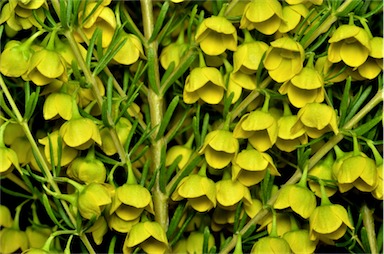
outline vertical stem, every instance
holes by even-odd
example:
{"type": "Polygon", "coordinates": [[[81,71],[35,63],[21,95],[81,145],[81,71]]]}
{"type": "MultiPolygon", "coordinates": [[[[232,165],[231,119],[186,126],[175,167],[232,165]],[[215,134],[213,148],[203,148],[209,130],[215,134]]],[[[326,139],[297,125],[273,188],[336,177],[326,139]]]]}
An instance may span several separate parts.
{"type": "Polygon", "coordinates": [[[373,254],[377,254],[378,253],[377,248],[376,238],[374,222],[372,215],[373,211],[368,208],[366,204],[364,204],[362,208],[363,218],[363,223],[367,231],[368,239],[371,253],[373,254]]]}
{"type": "MultiPolygon", "coordinates": [[[[157,129],[152,136],[152,144],[151,148],[152,156],[152,162],[151,166],[153,172],[157,172],[155,176],[156,178],[153,189],[153,193],[155,216],[156,221],[162,226],[165,231],[167,231],[168,225],[168,207],[167,196],[160,190],[160,177],[161,159],[162,150],[166,145],[164,137],[156,139],[157,133],[157,129]]],[[[162,94],[158,94],[150,87],[148,91],[148,100],[150,112],[151,124],[153,127],[158,128],[162,121],[163,117],[164,99],[162,94]]],[[[154,28],[152,0],[141,0],[142,16],[144,31],[144,35],[147,41],[148,41],[152,34],[154,28]]],[[[160,92],[160,76],[159,71],[158,48],[158,44],[155,39],[152,43],[146,43],[146,50],[154,53],[154,63],[155,85],[160,92]]]]}

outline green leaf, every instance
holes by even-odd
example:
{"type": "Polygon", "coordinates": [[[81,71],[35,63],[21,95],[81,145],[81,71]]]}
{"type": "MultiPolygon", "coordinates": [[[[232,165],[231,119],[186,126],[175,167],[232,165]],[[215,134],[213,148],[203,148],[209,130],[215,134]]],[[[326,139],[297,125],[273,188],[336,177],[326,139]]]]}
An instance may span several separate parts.
{"type": "Polygon", "coordinates": [[[159,95],[159,91],[157,83],[156,73],[155,72],[157,63],[154,62],[156,62],[154,49],[151,47],[150,46],[147,50],[148,68],[147,70],[148,74],[148,80],[150,88],[158,95],[159,95]]]}
{"type": "Polygon", "coordinates": [[[203,240],[203,246],[202,251],[203,253],[207,253],[208,252],[208,248],[209,238],[211,234],[210,233],[209,227],[207,226],[204,227],[203,240]]]}
{"type": "Polygon", "coordinates": [[[108,254],[112,254],[116,253],[115,249],[117,237],[117,235],[114,235],[110,241],[108,249],[108,254]]]}
{"type": "Polygon", "coordinates": [[[162,137],[163,137],[165,131],[168,126],[169,123],[175,110],[178,105],[179,101],[179,96],[176,95],[169,104],[161,122],[160,125],[156,138],[156,140],[158,140],[162,137]]]}
{"type": "MultiPolygon", "coordinates": [[[[97,27],[92,36],[89,42],[87,50],[86,59],[85,61],[88,68],[89,69],[91,69],[91,62],[95,45],[97,40],[99,40],[101,36],[101,29],[97,27]]],[[[98,54],[98,58],[100,58],[103,56],[98,54]]]]}
{"type": "Polygon", "coordinates": [[[55,215],[55,214],[52,209],[52,207],[46,194],[44,193],[42,193],[41,198],[41,200],[45,209],[45,210],[52,221],[59,227],[64,230],[69,230],[63,226],[61,222],[59,222],[55,215]]]}
{"type": "Polygon", "coordinates": [[[144,164],[142,171],[141,169],[142,173],[140,181],[140,185],[144,187],[147,180],[148,173],[149,171],[151,160],[146,160],[144,164]]]}
{"type": "Polygon", "coordinates": [[[383,248],[383,225],[381,222],[381,225],[378,231],[377,236],[377,249],[378,253],[381,253],[383,248]]]}
{"type": "Polygon", "coordinates": [[[182,159],[182,155],[178,155],[175,160],[174,160],[170,166],[168,166],[166,173],[166,180],[168,183],[170,179],[178,166],[178,164],[182,159]]]}
{"type": "Polygon", "coordinates": [[[362,86],[361,89],[359,92],[350,103],[350,106],[348,110],[349,113],[348,114],[346,117],[345,121],[348,122],[357,112],[363,104],[364,102],[369,96],[372,90],[372,86],[367,86],[369,87],[365,87],[363,93],[362,90],[362,86]]]}
{"type": "Polygon", "coordinates": [[[172,217],[171,218],[170,223],[168,229],[166,233],[167,234],[167,238],[171,240],[173,238],[171,238],[174,234],[175,232],[178,228],[178,226],[181,220],[184,215],[184,211],[186,204],[186,202],[179,202],[177,207],[174,212],[172,217]]]}
{"type": "Polygon", "coordinates": [[[177,232],[176,236],[170,241],[170,246],[173,246],[180,238],[184,232],[186,228],[195,215],[196,213],[197,212],[192,209],[188,211],[186,218],[183,224],[177,232]]]}
{"type": "Polygon", "coordinates": [[[347,109],[349,104],[349,100],[351,84],[351,80],[352,80],[351,76],[349,76],[346,81],[346,82],[343,93],[342,99],[340,103],[339,113],[340,115],[339,121],[339,125],[342,126],[345,124],[345,118],[347,114],[347,109]]]}
{"type": "Polygon", "coordinates": [[[363,226],[361,229],[361,241],[363,246],[362,246],[364,250],[365,253],[369,253],[371,252],[369,242],[367,231],[365,227],[363,226]]]}
{"type": "Polygon", "coordinates": [[[363,124],[362,124],[358,127],[353,130],[356,134],[356,135],[361,136],[368,132],[369,131],[379,123],[382,121],[382,114],[379,114],[379,115],[375,117],[367,122],[363,124]]]}
{"type": "Polygon", "coordinates": [[[162,6],[159,13],[155,24],[153,30],[152,34],[148,41],[148,43],[149,43],[153,42],[156,38],[163,25],[163,23],[167,15],[167,14],[169,7],[169,1],[165,1],[162,6]]]}

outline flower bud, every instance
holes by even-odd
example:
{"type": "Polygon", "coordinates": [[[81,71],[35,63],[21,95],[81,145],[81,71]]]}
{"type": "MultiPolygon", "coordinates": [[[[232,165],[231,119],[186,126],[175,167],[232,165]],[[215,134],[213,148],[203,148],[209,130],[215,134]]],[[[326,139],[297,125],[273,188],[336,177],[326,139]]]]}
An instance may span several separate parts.
{"type": "Polygon", "coordinates": [[[106,169],[103,163],[99,160],[95,158],[82,157],[78,157],[71,162],[67,169],[67,175],[73,179],[77,181],[84,182],[85,184],[96,183],[104,183],[106,178],[106,169]]]}
{"type": "Polygon", "coordinates": [[[3,51],[0,55],[0,72],[4,75],[10,77],[19,77],[25,74],[28,70],[33,52],[30,46],[26,43],[19,42],[19,41],[12,40],[7,43],[3,51]]]}
{"type": "Polygon", "coordinates": [[[237,33],[236,29],[231,22],[224,17],[218,16],[211,16],[211,17],[204,19],[198,28],[196,32],[195,38],[196,42],[200,44],[200,47],[205,54],[210,55],[219,55],[225,52],[226,48],[235,52],[237,48],[237,33]]]}
{"type": "Polygon", "coordinates": [[[175,63],[175,67],[179,66],[180,60],[188,48],[188,44],[184,43],[180,43],[176,42],[177,43],[172,43],[167,46],[163,49],[162,50],[160,56],[160,61],[161,65],[164,69],[168,69],[169,65],[173,62],[175,63]]]}

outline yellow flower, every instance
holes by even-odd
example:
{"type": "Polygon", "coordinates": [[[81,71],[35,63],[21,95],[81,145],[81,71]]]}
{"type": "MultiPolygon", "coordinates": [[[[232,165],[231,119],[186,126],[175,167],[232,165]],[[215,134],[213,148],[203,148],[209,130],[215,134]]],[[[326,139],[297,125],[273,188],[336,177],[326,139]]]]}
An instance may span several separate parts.
{"type": "MultiPolygon", "coordinates": [[[[333,176],[332,166],[334,162],[334,160],[332,154],[329,154],[325,159],[320,161],[309,171],[308,176],[316,177],[317,178],[323,180],[323,182],[331,181],[335,181],[336,180],[333,176]]],[[[310,180],[308,183],[310,188],[315,194],[317,197],[321,197],[321,188],[318,182],[310,180]]],[[[325,186],[325,192],[327,196],[328,197],[333,196],[337,191],[337,187],[334,183],[334,188],[325,186]]]]}
{"type": "Polygon", "coordinates": [[[371,51],[368,58],[363,64],[358,67],[358,73],[363,77],[369,79],[373,79],[379,75],[383,69],[383,55],[384,57],[383,49],[382,45],[384,44],[383,39],[382,37],[374,37],[370,40],[371,50],[371,51]]]}
{"type": "Polygon", "coordinates": [[[192,205],[192,208],[199,212],[206,212],[210,210],[216,206],[216,194],[215,183],[210,179],[205,176],[202,176],[198,174],[194,174],[186,177],[181,180],[171,198],[176,201],[179,201],[185,198],[188,199],[188,204],[192,205]]]}
{"type": "Polygon", "coordinates": [[[232,51],[236,51],[237,47],[237,33],[236,29],[231,22],[224,17],[218,16],[211,16],[211,17],[204,19],[198,28],[196,32],[195,39],[197,43],[199,43],[200,47],[205,54],[210,55],[219,55],[225,52],[226,48],[232,51]]]}
{"type": "Polygon", "coordinates": [[[279,1],[275,0],[253,0],[245,6],[243,15],[240,22],[240,28],[243,29],[251,30],[255,29],[262,33],[267,35],[271,35],[275,33],[278,29],[282,21],[283,17],[282,11],[282,7],[279,1]]]}
{"type": "Polygon", "coordinates": [[[256,110],[249,113],[245,114],[240,120],[235,127],[232,135],[236,138],[247,138],[250,144],[256,149],[262,152],[266,151],[273,146],[277,139],[278,128],[277,127],[277,122],[275,118],[271,113],[260,110],[256,110]]]}
{"type": "Polygon", "coordinates": [[[255,217],[258,213],[263,207],[263,205],[261,201],[257,199],[252,199],[252,204],[250,205],[244,205],[244,209],[247,215],[251,218],[255,217]]]}
{"type": "Polygon", "coordinates": [[[132,34],[128,34],[124,32],[122,32],[121,41],[125,39],[127,39],[126,40],[120,50],[114,55],[113,60],[120,64],[129,65],[134,63],[137,62],[140,57],[143,58],[144,56],[144,52],[142,44],[140,40],[136,35],[132,34]]]}
{"type": "Polygon", "coordinates": [[[44,245],[47,239],[48,239],[52,232],[52,230],[51,228],[35,225],[31,225],[33,226],[28,226],[25,231],[28,238],[30,248],[42,248],[44,245]]]}
{"type": "Polygon", "coordinates": [[[303,48],[300,43],[291,38],[287,37],[283,37],[271,42],[271,45],[267,51],[264,61],[264,66],[267,70],[272,79],[278,82],[283,82],[287,81],[291,79],[302,70],[305,57],[303,48]]]}
{"type": "Polygon", "coordinates": [[[65,93],[61,93],[57,92],[59,93],[52,93],[48,95],[44,103],[43,110],[43,115],[45,120],[48,120],[56,118],[59,116],[66,120],[70,120],[72,117],[72,107],[67,105],[72,105],[72,100],[73,100],[71,95],[65,93]]]}
{"type": "Polygon", "coordinates": [[[114,213],[113,214],[108,216],[107,219],[108,224],[109,228],[121,233],[127,233],[131,231],[132,227],[140,221],[140,217],[136,218],[132,220],[127,220],[129,221],[124,220],[114,213]]]}
{"type": "Polygon", "coordinates": [[[342,161],[342,163],[336,172],[336,176],[338,183],[340,192],[345,192],[349,190],[354,187],[363,192],[371,192],[376,188],[377,184],[377,171],[375,161],[364,154],[360,152],[360,154],[349,157],[342,161]]]}
{"type": "Polygon", "coordinates": [[[11,172],[12,172],[13,168],[15,167],[21,172],[17,155],[12,149],[0,145],[0,176],[3,176],[11,172]]]}
{"type": "Polygon", "coordinates": [[[300,108],[304,106],[308,103],[316,102],[320,103],[324,101],[324,81],[322,77],[319,72],[315,69],[307,66],[303,68],[300,72],[291,79],[283,84],[279,89],[279,93],[283,94],[287,94],[290,102],[294,107],[300,108]]]}
{"type": "Polygon", "coordinates": [[[7,42],[3,51],[0,55],[0,72],[4,75],[10,77],[19,77],[25,74],[28,70],[30,63],[31,58],[33,54],[33,51],[28,42],[24,43],[18,41],[12,40],[7,42]]]}
{"type": "Polygon", "coordinates": [[[63,124],[60,128],[59,133],[66,145],[82,150],[87,149],[96,142],[97,144],[101,145],[101,139],[98,127],[91,119],[85,118],[79,117],[81,118],[73,118],[63,124]]]}
{"type": "MultiPolygon", "coordinates": [[[[105,154],[109,156],[113,155],[117,153],[117,150],[115,145],[112,139],[109,128],[105,127],[100,132],[100,134],[102,142],[101,148],[105,154]]],[[[121,117],[115,126],[118,138],[123,145],[125,144],[127,140],[132,127],[131,123],[127,118],[121,117]]]]}
{"type": "Polygon", "coordinates": [[[276,254],[288,254],[292,252],[288,243],[285,239],[279,237],[267,236],[266,237],[260,238],[253,246],[251,252],[251,254],[265,253],[276,254]]]}
{"type": "Polygon", "coordinates": [[[94,217],[98,218],[103,211],[106,205],[111,204],[112,200],[111,197],[111,193],[107,186],[103,184],[93,182],[85,186],[83,190],[79,194],[78,201],[78,205],[77,207],[82,217],[86,219],[91,219],[94,217]]]}
{"type": "Polygon", "coordinates": [[[108,225],[106,220],[104,216],[100,216],[94,223],[86,232],[87,233],[91,233],[94,241],[97,245],[99,245],[101,244],[103,240],[103,236],[108,232],[108,225]]]}
{"type": "Polygon", "coordinates": [[[278,126],[278,136],[275,144],[281,151],[290,152],[291,152],[297,149],[297,146],[308,143],[308,139],[304,128],[303,128],[295,133],[291,133],[291,129],[296,122],[297,120],[297,116],[295,115],[286,115],[288,116],[283,116],[279,118],[277,122],[278,126]]]}
{"type": "MultiPolygon", "coordinates": [[[[195,231],[196,232],[191,232],[186,241],[185,245],[186,249],[186,253],[203,253],[204,233],[199,232],[195,231]]],[[[212,234],[209,234],[208,241],[208,249],[209,251],[211,247],[215,246],[215,240],[212,234]]],[[[174,250],[175,253],[180,253],[176,251],[178,250],[174,250]]]]}
{"type": "Polygon", "coordinates": [[[140,247],[147,253],[165,253],[168,248],[168,242],[167,237],[165,232],[159,223],[150,221],[145,221],[134,225],[129,233],[126,238],[124,244],[123,250],[124,254],[127,253],[131,253],[133,249],[132,248],[136,246],[140,247]]]}
{"type": "Polygon", "coordinates": [[[234,139],[232,132],[224,130],[216,130],[207,134],[205,138],[203,146],[199,152],[199,154],[204,154],[208,165],[216,169],[221,169],[227,166],[231,161],[234,157],[238,151],[239,146],[238,141],[235,137],[234,139]]]}
{"type": "Polygon", "coordinates": [[[292,128],[291,132],[295,133],[303,128],[304,128],[308,136],[312,138],[317,138],[321,136],[327,132],[332,131],[336,134],[338,133],[338,129],[336,119],[336,114],[332,107],[325,104],[315,103],[307,103],[304,107],[300,109],[297,115],[298,119],[292,128]]]}
{"type": "Polygon", "coordinates": [[[229,78],[228,87],[226,93],[228,97],[231,93],[235,94],[232,100],[232,104],[236,102],[240,97],[242,93],[243,88],[247,90],[252,90],[256,89],[256,80],[255,76],[248,74],[246,74],[241,71],[236,71],[238,72],[231,72],[229,78]]]}
{"type": "Polygon", "coordinates": [[[164,48],[162,50],[160,54],[160,61],[161,65],[164,69],[168,69],[169,65],[173,62],[175,63],[176,68],[179,64],[182,57],[187,50],[189,45],[183,42],[176,42],[170,44],[164,48]]]}
{"type": "MultiPolygon", "coordinates": [[[[44,145],[44,153],[46,158],[49,163],[52,163],[52,160],[53,159],[53,164],[56,166],[58,166],[59,159],[58,155],[59,143],[59,138],[61,141],[61,137],[59,135],[59,131],[57,130],[51,133],[47,136],[38,140],[40,144],[44,145]],[[53,158],[52,157],[51,159],[51,149],[53,152],[53,158]]],[[[60,164],[61,166],[65,166],[72,162],[77,156],[78,154],[78,150],[68,146],[63,142],[61,142],[61,153],[60,164]]]]}
{"type": "Polygon", "coordinates": [[[315,208],[309,219],[309,231],[310,239],[314,240],[320,237],[327,239],[336,240],[341,238],[345,233],[348,226],[351,230],[354,228],[350,221],[346,210],[343,206],[336,204],[328,204],[326,205],[321,205],[315,208]]]}
{"type": "Polygon", "coordinates": [[[152,197],[149,191],[144,187],[140,185],[136,184],[124,184],[116,189],[116,193],[114,197],[113,196],[113,201],[110,209],[109,214],[115,213],[118,217],[125,221],[132,221],[139,218],[142,212],[145,210],[153,214],[153,206],[152,197]]]}
{"type": "Polygon", "coordinates": [[[9,208],[7,206],[3,205],[0,204],[0,226],[3,227],[8,228],[12,226],[13,224],[13,219],[10,212],[9,208]]]}
{"type": "Polygon", "coordinates": [[[330,62],[335,63],[342,61],[347,65],[353,67],[358,67],[362,65],[367,59],[371,51],[370,39],[368,34],[363,28],[352,25],[342,25],[337,28],[330,39],[329,38],[328,58],[330,62]]]}
{"type": "Polygon", "coordinates": [[[4,143],[9,146],[9,148],[13,150],[16,153],[19,163],[23,166],[29,163],[34,157],[33,158],[32,148],[30,143],[25,135],[23,130],[20,124],[16,123],[9,123],[6,127],[4,131],[4,143]]]}
{"type": "Polygon", "coordinates": [[[66,63],[60,54],[53,50],[48,49],[44,48],[39,49],[41,50],[35,52],[32,56],[27,74],[26,73],[27,78],[33,81],[36,85],[41,86],[46,85],[51,82],[55,79],[60,79],[65,80],[67,79],[66,74],[66,63]]]}
{"type": "MultiPolygon", "coordinates": [[[[220,232],[224,229],[232,228],[235,221],[235,219],[236,209],[232,210],[229,210],[225,208],[217,207],[216,207],[213,213],[211,223],[211,229],[216,232],[220,232]]],[[[245,212],[241,211],[240,217],[242,217],[244,213],[245,212]]]]}
{"type": "MultiPolygon", "coordinates": [[[[80,11],[78,15],[79,17],[80,23],[83,23],[81,28],[88,39],[91,39],[97,27],[102,30],[102,47],[106,49],[112,40],[116,27],[116,18],[114,12],[109,8],[105,6],[108,4],[100,4],[98,7],[96,2],[88,2],[85,7],[85,11],[80,11]],[[90,16],[84,23],[83,20],[90,15],[90,16]],[[96,10],[92,10],[96,7],[97,6],[96,10]]],[[[81,36],[75,34],[78,42],[83,42],[81,36]]]]}
{"type": "Polygon", "coordinates": [[[67,169],[67,175],[71,178],[77,181],[82,182],[86,184],[93,183],[104,183],[106,176],[106,169],[103,163],[99,160],[95,158],[90,157],[78,157],[71,162],[67,169]]]}
{"type": "Polygon", "coordinates": [[[9,254],[13,253],[27,250],[29,248],[29,244],[27,234],[23,231],[12,227],[8,228],[2,228],[0,232],[0,249],[2,254],[9,254]]]}
{"type": "Polygon", "coordinates": [[[285,2],[291,5],[302,4],[307,4],[308,2],[315,5],[321,5],[323,2],[323,0],[285,0],[285,2]]]}
{"type": "Polygon", "coordinates": [[[227,210],[235,210],[238,203],[242,201],[247,205],[252,205],[252,200],[249,189],[238,181],[233,181],[230,179],[224,179],[216,182],[216,199],[219,206],[227,210]]]}
{"type": "Polygon", "coordinates": [[[306,253],[311,254],[309,253],[314,253],[317,246],[318,240],[313,241],[309,239],[309,231],[306,229],[297,229],[299,230],[294,230],[287,232],[283,235],[283,239],[285,239],[288,243],[293,253],[302,253],[302,254],[306,253]]]}
{"type": "Polygon", "coordinates": [[[192,70],[186,79],[183,94],[183,99],[185,103],[190,104],[194,103],[200,99],[209,104],[217,104],[223,99],[225,87],[222,75],[218,69],[211,67],[197,67],[192,70]]]}
{"type": "Polygon", "coordinates": [[[280,175],[275,166],[272,159],[268,154],[260,152],[254,149],[246,149],[237,154],[232,165],[232,180],[237,180],[244,185],[248,187],[256,184],[262,181],[268,169],[271,175],[280,175]]]}
{"type": "Polygon", "coordinates": [[[178,166],[179,169],[183,169],[187,164],[193,153],[193,151],[192,149],[185,146],[177,145],[175,145],[168,149],[167,153],[166,154],[166,159],[165,166],[169,166],[175,161],[177,157],[181,156],[181,160],[179,161],[178,166]]]}
{"type": "Polygon", "coordinates": [[[257,71],[261,61],[264,54],[268,49],[268,45],[264,42],[260,41],[253,41],[251,42],[247,42],[240,45],[233,55],[234,68],[233,71],[235,73],[239,71],[246,74],[252,74],[257,71]]]}
{"type": "Polygon", "coordinates": [[[383,200],[383,184],[384,180],[383,175],[383,166],[382,164],[377,166],[377,185],[375,189],[371,192],[373,196],[374,197],[379,200],[383,200]]]}
{"type": "Polygon", "coordinates": [[[323,56],[318,58],[315,64],[315,69],[319,72],[320,72],[326,81],[336,83],[346,80],[346,79],[349,75],[348,68],[350,68],[351,67],[347,67],[346,71],[342,71],[342,69],[346,67],[343,63],[339,62],[340,63],[333,63],[329,61],[327,56],[323,56]]]}
{"type": "Polygon", "coordinates": [[[290,5],[284,6],[282,10],[283,20],[278,30],[281,33],[286,33],[295,29],[302,19],[303,18],[307,17],[307,16],[309,12],[306,6],[302,4],[298,4],[294,5],[290,5]]]}
{"type": "Polygon", "coordinates": [[[274,204],[274,209],[284,209],[290,207],[294,212],[298,214],[305,219],[309,218],[311,214],[316,207],[316,197],[312,191],[298,184],[292,185],[285,185],[281,188],[278,196],[274,204]]]}

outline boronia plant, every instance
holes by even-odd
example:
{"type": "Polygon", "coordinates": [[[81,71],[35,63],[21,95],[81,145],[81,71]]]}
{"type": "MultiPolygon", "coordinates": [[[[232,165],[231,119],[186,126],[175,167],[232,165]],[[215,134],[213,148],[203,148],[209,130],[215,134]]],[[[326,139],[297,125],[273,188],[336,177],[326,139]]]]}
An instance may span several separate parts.
{"type": "Polygon", "coordinates": [[[378,0],[226,0],[209,1],[161,0],[113,1],[109,0],[2,0],[0,4],[0,126],[0,253],[267,253],[383,253],[383,112],[383,2],[378,0]]]}

